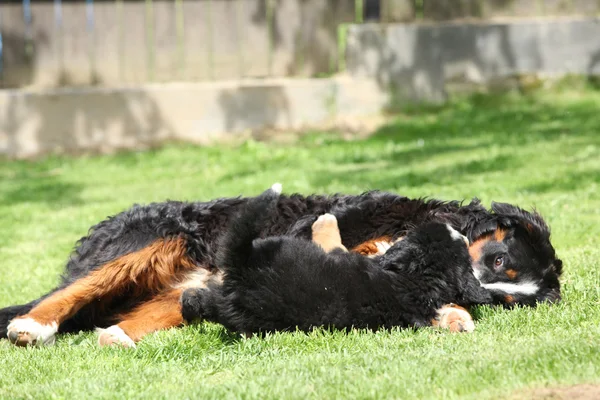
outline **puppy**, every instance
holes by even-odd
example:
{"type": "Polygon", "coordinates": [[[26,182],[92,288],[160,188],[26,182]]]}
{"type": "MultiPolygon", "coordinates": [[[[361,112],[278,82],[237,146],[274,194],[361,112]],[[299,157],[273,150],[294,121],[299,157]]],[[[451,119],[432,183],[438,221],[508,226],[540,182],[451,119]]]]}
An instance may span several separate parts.
{"type": "Polygon", "coordinates": [[[334,215],[321,216],[313,227],[313,237],[318,243],[296,238],[281,236],[258,239],[258,233],[275,210],[281,187],[275,184],[271,189],[250,201],[232,221],[218,248],[217,260],[224,273],[222,285],[199,289],[187,289],[182,296],[182,314],[187,321],[199,318],[223,324],[227,329],[248,335],[261,332],[298,330],[308,331],[315,327],[329,327],[343,330],[351,327],[372,329],[398,327],[418,327],[436,325],[437,309],[451,302],[464,306],[491,302],[491,296],[479,283],[472,273],[470,259],[464,237],[446,224],[432,223],[423,225],[392,246],[385,254],[372,258],[347,251],[341,244],[334,215]],[[320,225],[334,226],[333,230],[314,229],[320,225]]]}

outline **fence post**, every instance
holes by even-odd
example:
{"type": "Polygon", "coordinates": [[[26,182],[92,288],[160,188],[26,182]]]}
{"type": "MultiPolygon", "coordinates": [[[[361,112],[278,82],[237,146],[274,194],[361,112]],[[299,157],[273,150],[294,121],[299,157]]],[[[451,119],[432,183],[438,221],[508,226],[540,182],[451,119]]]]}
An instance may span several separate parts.
{"type": "Polygon", "coordinates": [[[0,88],[4,86],[3,71],[3,47],[2,26],[2,8],[0,5],[0,88]]]}
{"type": "Polygon", "coordinates": [[[366,0],[355,0],[355,22],[358,23],[363,23],[364,19],[364,1],[366,0]]]}
{"type": "Polygon", "coordinates": [[[93,0],[86,0],[86,28],[88,32],[89,42],[89,50],[90,70],[91,75],[90,84],[98,84],[98,77],[95,52],[95,34],[94,13],[93,0]]]}
{"type": "Polygon", "coordinates": [[[183,0],[175,0],[175,11],[177,39],[178,56],[178,60],[179,78],[183,80],[184,79],[185,63],[185,18],[183,10],[183,0]]]}
{"type": "Polygon", "coordinates": [[[31,29],[31,24],[32,20],[30,0],[23,0],[23,13],[25,25],[25,53],[27,57],[32,58],[33,54],[33,41],[31,29]]]}
{"type": "Polygon", "coordinates": [[[423,20],[424,18],[424,4],[425,0],[414,0],[415,18],[417,20],[423,20]]]}
{"type": "Polygon", "coordinates": [[[207,45],[208,51],[208,70],[209,80],[214,80],[214,66],[213,35],[212,9],[213,10],[212,4],[212,0],[206,0],[208,5],[206,17],[207,21],[208,31],[207,45]]]}
{"type": "Polygon", "coordinates": [[[234,14],[235,14],[233,19],[235,23],[237,52],[238,70],[239,78],[242,78],[244,75],[244,58],[242,42],[243,33],[242,30],[241,16],[242,16],[244,11],[243,0],[235,0],[234,9],[234,14]]]}
{"type": "Polygon", "coordinates": [[[148,79],[153,82],[154,78],[154,64],[155,60],[154,37],[154,19],[153,0],[145,0],[146,10],[146,37],[147,45],[146,43],[147,55],[147,65],[148,79]]]}
{"type": "Polygon", "coordinates": [[[272,74],[273,59],[274,45],[274,22],[275,0],[263,0],[266,1],[266,17],[268,40],[268,75],[271,76],[272,74]]]}
{"type": "Polygon", "coordinates": [[[125,41],[124,30],[123,7],[123,0],[115,0],[115,9],[117,21],[118,37],[118,53],[119,59],[118,63],[119,73],[119,79],[122,83],[125,79],[125,41]]]}
{"type": "Polygon", "coordinates": [[[65,68],[64,61],[64,50],[63,23],[62,0],[54,0],[54,28],[58,39],[54,50],[57,64],[59,68],[60,74],[64,73],[65,68]]]}

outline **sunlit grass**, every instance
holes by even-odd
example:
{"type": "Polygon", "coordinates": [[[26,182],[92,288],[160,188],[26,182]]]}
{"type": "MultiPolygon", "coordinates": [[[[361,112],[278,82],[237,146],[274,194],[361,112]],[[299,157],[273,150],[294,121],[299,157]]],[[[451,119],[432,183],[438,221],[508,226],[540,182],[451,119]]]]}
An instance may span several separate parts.
{"type": "Polygon", "coordinates": [[[477,309],[477,329],[473,335],[455,335],[434,330],[342,333],[320,331],[310,334],[275,334],[263,339],[242,340],[211,323],[151,335],[133,351],[97,348],[93,332],[59,337],[56,347],[44,349],[15,349],[0,340],[0,398],[443,398],[496,396],[524,387],[600,381],[600,275],[596,264],[600,256],[600,92],[539,93],[530,97],[475,97],[435,109],[416,109],[401,115],[367,139],[347,141],[334,134],[308,133],[294,146],[249,142],[238,147],[201,147],[173,145],[154,151],[82,158],[53,157],[37,162],[0,162],[0,306],[29,301],[53,287],[76,240],[97,222],[132,205],[168,199],[203,200],[226,196],[257,194],[278,180],[287,192],[357,193],[376,188],[406,195],[454,199],[480,198],[484,202],[505,201],[539,209],[552,227],[554,244],[565,265],[563,301],[559,306],[511,310],[477,309]]]}

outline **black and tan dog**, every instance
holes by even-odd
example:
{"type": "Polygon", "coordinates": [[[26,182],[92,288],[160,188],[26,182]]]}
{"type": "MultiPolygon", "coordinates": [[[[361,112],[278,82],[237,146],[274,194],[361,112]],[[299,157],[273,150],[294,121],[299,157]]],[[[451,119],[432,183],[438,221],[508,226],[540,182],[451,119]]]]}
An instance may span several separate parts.
{"type": "Polygon", "coordinates": [[[383,254],[373,258],[347,251],[342,245],[336,219],[332,214],[322,215],[313,225],[313,241],[286,236],[280,236],[257,239],[265,223],[274,212],[281,187],[275,187],[249,202],[232,222],[219,247],[217,259],[223,273],[222,283],[201,289],[188,289],[182,295],[182,310],[184,318],[190,320],[198,318],[223,324],[228,329],[246,334],[272,331],[309,330],[315,327],[324,326],[340,329],[363,328],[419,327],[434,325],[439,320],[438,311],[450,303],[466,306],[492,302],[492,296],[473,275],[467,239],[447,224],[433,222],[422,225],[392,246],[383,254]]]}
{"type": "MultiPolygon", "coordinates": [[[[222,274],[215,257],[218,246],[217,240],[224,232],[230,219],[250,199],[246,198],[227,198],[206,202],[179,202],[173,201],[133,207],[94,226],[86,237],[82,238],[68,261],[61,282],[56,289],[26,304],[7,307],[0,310],[0,337],[6,337],[16,345],[41,345],[53,343],[57,332],[70,332],[105,327],[98,338],[101,345],[121,344],[130,347],[148,333],[183,324],[180,299],[184,289],[205,287],[210,280],[218,282],[222,274]]],[[[465,206],[457,201],[445,202],[437,200],[410,199],[396,194],[375,191],[359,195],[307,196],[298,195],[280,196],[276,210],[265,224],[261,236],[289,235],[310,239],[312,223],[322,214],[331,213],[337,217],[344,245],[352,252],[366,254],[384,249],[429,221],[448,224],[469,238],[472,263],[476,275],[484,287],[494,291],[494,303],[534,305],[541,301],[555,301],[560,299],[560,284],[561,264],[550,242],[550,231],[541,216],[508,204],[493,203],[489,211],[476,200],[465,206]]]]}

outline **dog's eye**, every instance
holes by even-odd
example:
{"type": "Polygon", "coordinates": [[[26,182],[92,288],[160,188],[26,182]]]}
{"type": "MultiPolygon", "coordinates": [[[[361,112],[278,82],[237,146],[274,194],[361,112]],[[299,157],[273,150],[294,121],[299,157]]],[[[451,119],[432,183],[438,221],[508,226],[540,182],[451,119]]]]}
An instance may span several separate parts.
{"type": "Polygon", "coordinates": [[[504,264],[504,256],[498,256],[495,258],[494,265],[496,269],[497,269],[501,268],[504,264]]]}

